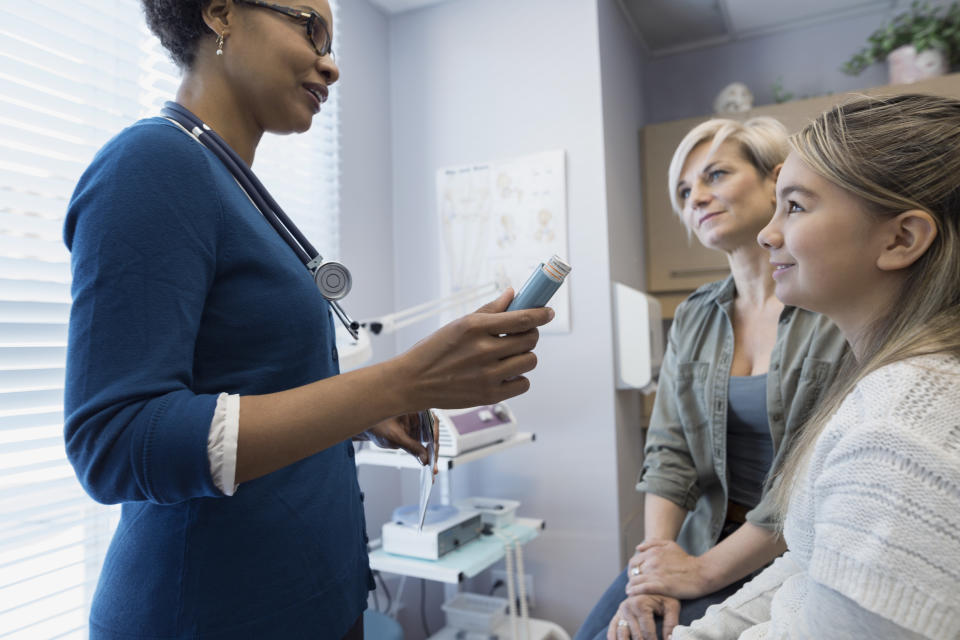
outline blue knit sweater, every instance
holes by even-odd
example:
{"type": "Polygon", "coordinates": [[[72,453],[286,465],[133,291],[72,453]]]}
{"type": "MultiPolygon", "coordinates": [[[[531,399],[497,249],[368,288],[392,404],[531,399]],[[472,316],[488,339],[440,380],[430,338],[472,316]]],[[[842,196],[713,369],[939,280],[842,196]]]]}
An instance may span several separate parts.
{"type": "Polygon", "coordinates": [[[131,126],[105,145],[80,180],[69,206],[63,237],[72,254],[73,286],[65,396],[67,454],[83,486],[98,502],[123,504],[120,524],[108,552],[91,611],[91,638],[341,638],[363,611],[370,582],[363,511],[350,442],[342,443],[264,477],[242,484],[233,497],[225,497],[213,484],[207,452],[207,440],[218,393],[263,394],[306,384],[339,373],[331,313],[306,269],[248,199],[216,157],[169,121],[154,117],[131,126]]]}

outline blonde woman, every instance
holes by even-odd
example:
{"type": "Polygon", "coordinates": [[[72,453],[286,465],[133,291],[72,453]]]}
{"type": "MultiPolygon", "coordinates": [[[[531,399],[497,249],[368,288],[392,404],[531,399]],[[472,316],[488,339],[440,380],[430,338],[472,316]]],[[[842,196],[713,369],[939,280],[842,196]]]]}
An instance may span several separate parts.
{"type": "Polygon", "coordinates": [[[786,303],[820,311],[835,321],[851,345],[853,357],[777,473],[774,497],[784,517],[783,530],[789,551],[741,590],[688,629],[678,627],[673,638],[685,638],[957,638],[960,631],[960,401],[960,147],[960,100],[909,94],[884,100],[866,99],[832,109],[791,139],[792,151],[779,175],[777,215],[758,236],[775,269],[776,295],[786,303]]]}
{"type": "Polygon", "coordinates": [[[707,606],[730,595],[751,575],[783,552],[785,544],[775,530],[774,511],[762,488],[768,471],[783,449],[783,443],[804,421],[830,385],[846,345],[836,326],[818,314],[784,305],[773,295],[772,269],[766,252],[756,244],[756,235],[770,220],[774,211],[776,178],[787,152],[787,133],[782,124],[770,118],[758,118],[742,123],[726,119],[709,120],[690,131],[676,150],[668,172],[671,200],[684,225],[704,246],[727,254],[732,276],[696,290],[676,311],[661,372],[638,490],[645,493],[645,538],[628,565],[600,599],[577,634],[577,639],[668,636],[674,625],[701,617],[707,606]]]}

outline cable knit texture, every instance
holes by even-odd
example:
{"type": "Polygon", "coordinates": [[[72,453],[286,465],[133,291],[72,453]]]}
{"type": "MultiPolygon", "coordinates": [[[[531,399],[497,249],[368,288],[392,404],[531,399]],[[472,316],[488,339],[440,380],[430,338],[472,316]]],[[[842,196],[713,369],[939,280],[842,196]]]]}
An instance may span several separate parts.
{"type": "MultiPolygon", "coordinates": [[[[826,587],[849,599],[850,604],[902,630],[885,637],[924,637],[939,640],[960,639],[960,362],[949,356],[924,356],[886,366],[866,376],[848,396],[817,441],[807,473],[790,505],[785,524],[785,537],[798,573],[780,572],[781,585],[770,600],[770,620],[749,628],[734,623],[738,597],[770,590],[751,583],[688,629],[679,628],[674,638],[700,638],[699,630],[725,628],[727,633],[708,637],[743,638],[806,638],[809,622],[821,614],[808,598],[814,587],[826,587]]],[[[769,570],[768,582],[778,572],[769,570]]]]}

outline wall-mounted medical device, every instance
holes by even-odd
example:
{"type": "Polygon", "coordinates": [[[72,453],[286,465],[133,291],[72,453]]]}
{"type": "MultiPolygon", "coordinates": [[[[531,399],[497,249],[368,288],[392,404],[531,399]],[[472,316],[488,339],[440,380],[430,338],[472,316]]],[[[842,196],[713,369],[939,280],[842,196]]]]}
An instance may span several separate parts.
{"type": "Polygon", "coordinates": [[[660,303],[655,298],[621,283],[613,282],[613,297],[616,385],[618,389],[634,389],[648,391],[653,390],[656,377],[663,357],[664,345],[660,303]]]}
{"type": "Polygon", "coordinates": [[[433,410],[439,421],[439,456],[455,456],[467,451],[508,439],[517,432],[517,422],[513,413],[504,402],[491,405],[485,405],[467,409],[451,410],[433,410]]]}

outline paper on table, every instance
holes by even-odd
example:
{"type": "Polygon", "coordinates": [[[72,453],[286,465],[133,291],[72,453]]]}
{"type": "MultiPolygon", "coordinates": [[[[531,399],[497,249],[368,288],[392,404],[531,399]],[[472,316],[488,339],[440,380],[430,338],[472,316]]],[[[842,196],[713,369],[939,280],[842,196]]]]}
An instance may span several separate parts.
{"type": "Polygon", "coordinates": [[[434,470],[437,460],[437,445],[434,439],[435,418],[430,410],[419,412],[420,424],[420,440],[428,452],[428,464],[421,468],[420,481],[418,532],[422,530],[425,518],[428,503],[434,482],[434,470]]]}

